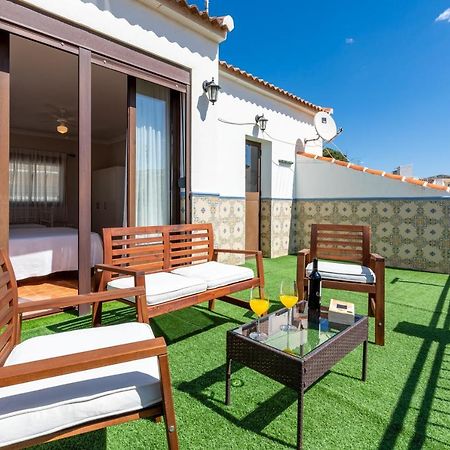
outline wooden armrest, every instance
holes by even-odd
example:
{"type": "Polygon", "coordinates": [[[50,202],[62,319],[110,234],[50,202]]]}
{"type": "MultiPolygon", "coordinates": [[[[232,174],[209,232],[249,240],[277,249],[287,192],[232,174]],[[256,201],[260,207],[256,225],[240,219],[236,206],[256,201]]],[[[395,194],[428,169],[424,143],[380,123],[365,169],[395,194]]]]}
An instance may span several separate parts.
{"type": "Polygon", "coordinates": [[[163,337],[157,338],[100,349],[36,361],[15,365],[0,367],[0,387],[8,386],[67,374],[106,366],[160,355],[167,354],[167,348],[163,337]]]}
{"type": "Polygon", "coordinates": [[[100,269],[104,271],[108,271],[120,274],[122,274],[134,276],[143,276],[145,275],[145,271],[141,269],[134,269],[131,267],[121,267],[112,265],[102,264],[97,264],[94,269],[100,269]]]}
{"type": "Polygon", "coordinates": [[[136,297],[147,294],[144,287],[132,287],[134,288],[118,289],[80,295],[47,299],[18,303],[18,312],[21,313],[53,308],[60,308],[72,306],[76,306],[82,304],[90,304],[100,302],[112,301],[123,298],[132,297],[136,297]]]}
{"type": "Polygon", "coordinates": [[[385,260],[386,259],[378,254],[374,253],[370,253],[370,258],[374,260],[375,261],[380,261],[380,262],[385,260]]]}
{"type": "Polygon", "coordinates": [[[302,255],[306,256],[310,254],[310,249],[303,249],[299,251],[298,250],[298,255],[302,255]]]}
{"type": "Polygon", "coordinates": [[[217,248],[219,249],[214,249],[214,252],[217,253],[230,253],[239,254],[252,255],[256,255],[260,252],[257,250],[249,250],[229,249],[223,249],[217,248]]]}

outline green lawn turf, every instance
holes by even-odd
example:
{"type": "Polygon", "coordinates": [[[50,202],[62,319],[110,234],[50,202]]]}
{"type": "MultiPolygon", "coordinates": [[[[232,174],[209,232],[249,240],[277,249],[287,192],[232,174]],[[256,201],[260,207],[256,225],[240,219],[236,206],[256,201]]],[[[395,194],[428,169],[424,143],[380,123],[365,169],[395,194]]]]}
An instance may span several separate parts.
{"type": "MultiPolygon", "coordinates": [[[[386,347],[369,346],[368,381],[360,382],[361,364],[361,348],[357,349],[332,369],[330,373],[308,390],[305,397],[304,440],[306,449],[450,449],[450,276],[393,269],[386,270],[386,347]]],[[[155,334],[164,336],[168,343],[179,437],[181,449],[293,449],[296,442],[297,397],[293,391],[247,368],[237,369],[232,378],[232,405],[224,406],[225,350],[226,331],[253,318],[250,312],[218,301],[214,313],[202,305],[162,316],[151,322],[155,334]]],[[[46,445],[45,449],[166,449],[164,425],[141,420],[46,445]]],[[[89,320],[65,313],[40,319],[25,321],[23,328],[23,338],[75,329],[89,326],[89,320]]],[[[296,260],[293,256],[264,261],[268,295],[272,301],[271,310],[278,309],[277,295],[281,277],[294,277],[296,260]]],[[[104,315],[106,324],[133,320],[133,311],[121,304],[110,304],[104,315]]],[[[367,301],[364,295],[324,290],[324,304],[333,296],[354,302],[359,313],[366,313],[367,301]]],[[[373,319],[370,319],[370,339],[373,340],[373,319]]]]}

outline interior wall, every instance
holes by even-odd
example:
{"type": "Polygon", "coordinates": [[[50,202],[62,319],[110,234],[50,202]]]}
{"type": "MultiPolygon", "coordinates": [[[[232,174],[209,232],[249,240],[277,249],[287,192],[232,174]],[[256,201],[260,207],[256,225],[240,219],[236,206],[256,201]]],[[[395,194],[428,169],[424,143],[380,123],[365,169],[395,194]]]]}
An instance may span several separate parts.
{"type": "Polygon", "coordinates": [[[125,194],[126,177],[125,174],[126,166],[125,162],[126,158],[126,141],[120,140],[106,144],[94,144],[92,150],[92,231],[102,234],[102,228],[124,226],[125,194]]]}

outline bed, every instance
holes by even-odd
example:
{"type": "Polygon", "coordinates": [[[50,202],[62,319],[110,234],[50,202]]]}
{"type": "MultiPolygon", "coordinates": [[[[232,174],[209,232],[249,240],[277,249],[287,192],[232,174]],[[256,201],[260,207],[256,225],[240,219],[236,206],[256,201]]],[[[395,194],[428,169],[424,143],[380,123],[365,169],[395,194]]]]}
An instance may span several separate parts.
{"type": "MultiPolygon", "coordinates": [[[[24,225],[10,225],[9,254],[17,280],[22,280],[27,278],[45,276],[57,272],[78,270],[78,230],[74,228],[62,227],[48,227],[41,225],[28,224],[24,225]]],[[[96,233],[91,232],[91,268],[102,262],[103,256],[102,238],[96,233]]]]}

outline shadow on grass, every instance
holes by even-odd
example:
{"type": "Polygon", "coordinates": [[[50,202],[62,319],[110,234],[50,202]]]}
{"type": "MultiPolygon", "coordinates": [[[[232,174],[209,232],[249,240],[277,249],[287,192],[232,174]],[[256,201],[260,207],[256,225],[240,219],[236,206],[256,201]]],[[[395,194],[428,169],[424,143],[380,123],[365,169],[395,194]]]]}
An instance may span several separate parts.
{"type": "MultiPolygon", "coordinates": [[[[440,314],[433,314],[429,324],[425,327],[420,325],[402,322],[396,327],[395,332],[417,337],[423,340],[415,361],[404,386],[396,406],[392,414],[391,419],[379,444],[379,450],[393,449],[402,430],[406,417],[411,406],[411,402],[430,351],[434,343],[438,344],[431,370],[414,427],[414,434],[409,443],[408,450],[421,449],[427,439],[443,444],[450,448],[449,442],[445,443],[427,434],[427,427],[429,423],[431,412],[438,413],[432,407],[433,399],[442,398],[437,395],[442,388],[438,385],[440,368],[445,361],[445,352],[448,341],[448,330],[450,326],[450,308],[445,317],[443,327],[438,329],[440,314]]],[[[435,310],[443,310],[446,301],[450,290],[450,275],[441,292],[435,310]]]]}
{"type": "Polygon", "coordinates": [[[203,333],[226,324],[232,324],[241,325],[241,322],[228,316],[223,315],[202,307],[196,306],[178,311],[151,319],[150,323],[155,336],[163,336],[168,344],[172,344],[196,336],[200,333],[203,333]]]}
{"type": "Polygon", "coordinates": [[[63,450],[84,449],[107,450],[107,429],[101,429],[95,431],[80,435],[51,442],[30,447],[30,450],[63,450]]]}
{"type": "MultiPolygon", "coordinates": [[[[150,323],[155,336],[163,336],[168,344],[172,344],[177,342],[210,330],[227,323],[239,325],[243,323],[242,322],[200,306],[195,306],[170,313],[151,319],[150,323]]],[[[134,306],[127,306],[102,311],[102,325],[105,326],[136,321],[135,310],[134,306]]],[[[46,326],[51,332],[56,333],[64,332],[88,328],[92,327],[92,315],[78,317],[54,324],[46,326]]]]}
{"type": "MultiPolygon", "coordinates": [[[[102,324],[103,326],[119,324],[120,323],[131,322],[136,320],[134,307],[127,306],[123,307],[107,310],[102,313],[102,324]]],[[[90,328],[92,325],[92,315],[87,315],[85,316],[76,316],[72,319],[46,326],[48,329],[55,333],[77,330],[78,329],[90,328]]]]}
{"type": "Polygon", "coordinates": [[[431,286],[445,288],[445,285],[432,283],[423,282],[408,280],[404,280],[398,277],[396,277],[391,280],[390,284],[402,283],[420,285],[431,286]]]}
{"type": "MultiPolygon", "coordinates": [[[[243,418],[237,418],[232,413],[232,405],[226,406],[223,398],[215,398],[210,392],[210,387],[216,383],[223,383],[225,379],[226,369],[225,364],[203,374],[199,377],[188,382],[181,382],[175,387],[179,390],[188,394],[227,420],[234,425],[262,436],[278,444],[290,447],[295,448],[292,442],[288,442],[267,434],[262,430],[280,415],[291,405],[297,401],[298,397],[296,393],[290,388],[284,387],[274,395],[260,403],[257,407],[243,418]]],[[[236,369],[243,367],[234,362],[235,366],[233,373],[231,386],[243,386],[236,374],[236,369]]]]}

